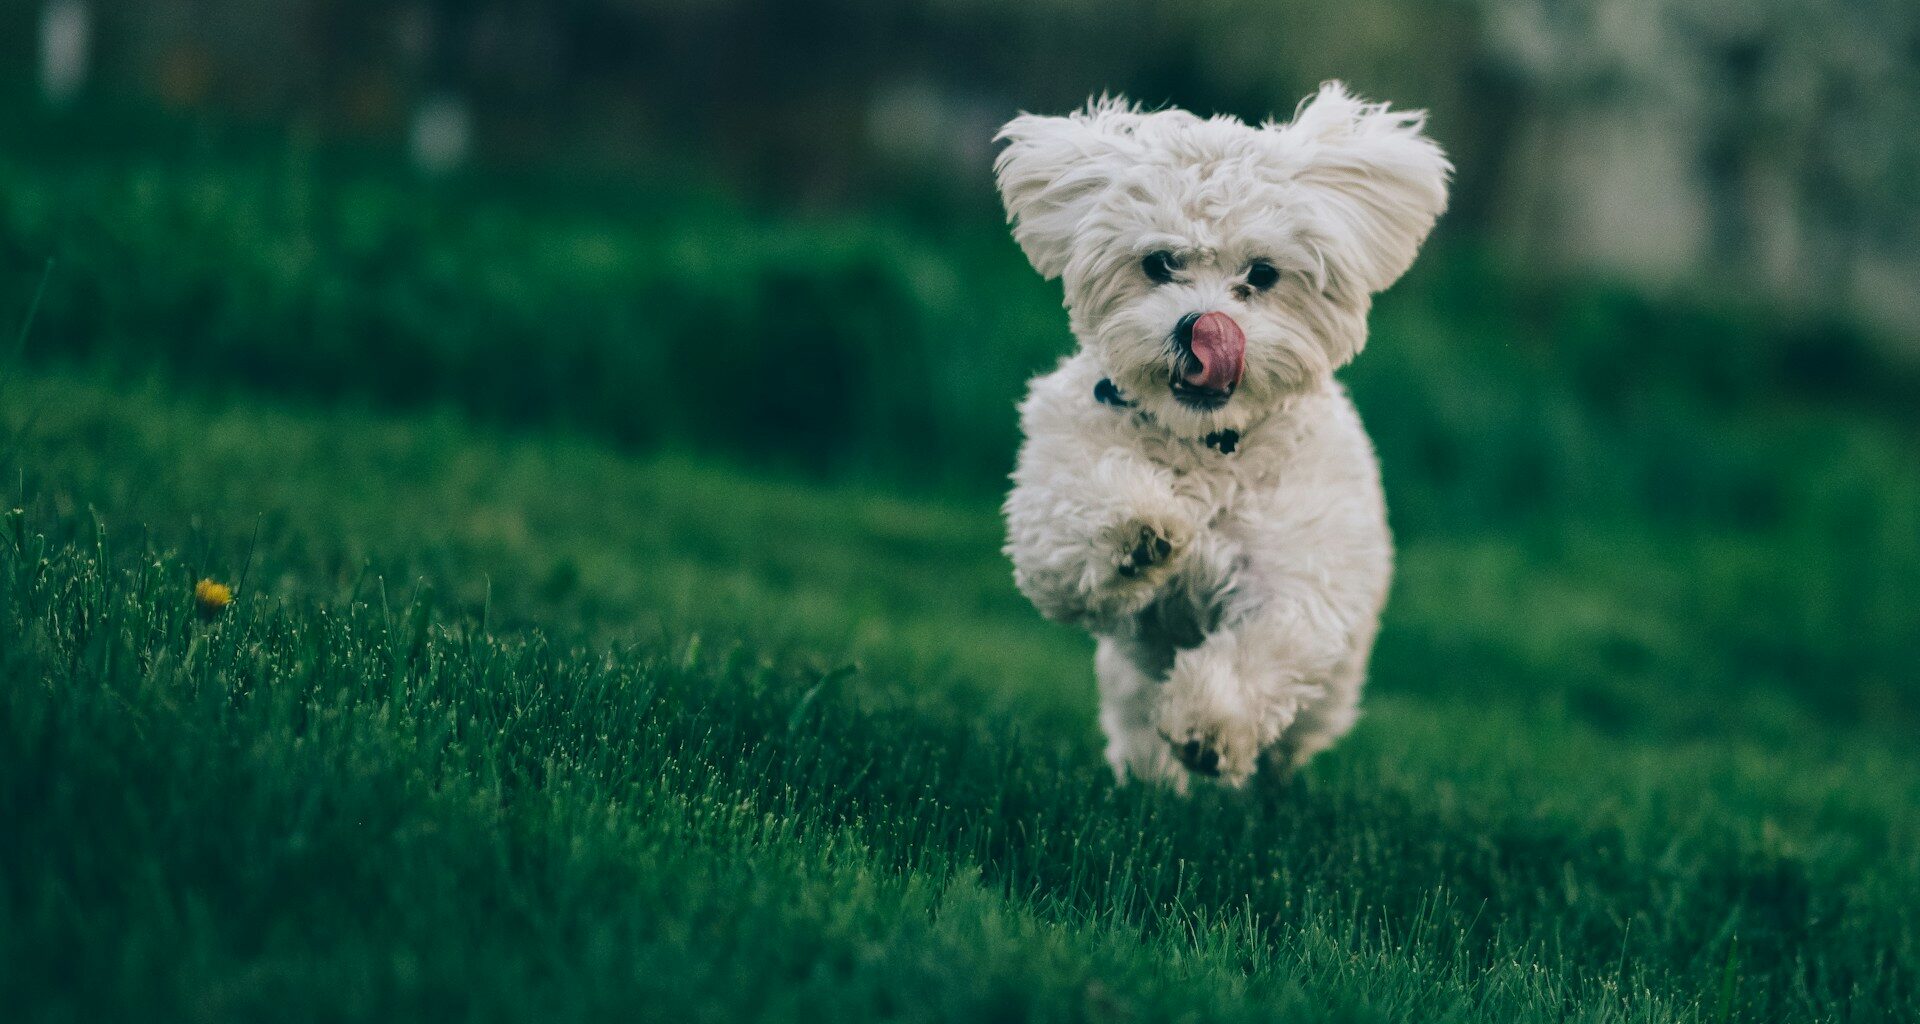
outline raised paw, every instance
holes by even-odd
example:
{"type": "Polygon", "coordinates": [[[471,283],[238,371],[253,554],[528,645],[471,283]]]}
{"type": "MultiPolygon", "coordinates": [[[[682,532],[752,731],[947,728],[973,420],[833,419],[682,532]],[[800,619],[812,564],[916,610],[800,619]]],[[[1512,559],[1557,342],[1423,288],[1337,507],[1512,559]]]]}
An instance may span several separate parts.
{"type": "Polygon", "coordinates": [[[1137,525],[1130,530],[1131,536],[1122,542],[1125,546],[1117,566],[1118,575],[1128,579],[1136,579],[1158,566],[1164,564],[1171,558],[1173,547],[1169,540],[1149,526],[1137,525]]]}

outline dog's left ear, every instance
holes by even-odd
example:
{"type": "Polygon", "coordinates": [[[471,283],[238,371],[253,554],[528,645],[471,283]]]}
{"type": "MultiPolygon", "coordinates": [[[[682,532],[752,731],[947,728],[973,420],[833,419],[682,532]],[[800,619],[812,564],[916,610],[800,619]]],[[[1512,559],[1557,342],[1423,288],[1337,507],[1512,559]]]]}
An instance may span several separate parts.
{"type": "Polygon", "coordinates": [[[1340,82],[1329,82],[1303,104],[1291,123],[1265,128],[1286,142],[1287,163],[1298,161],[1293,180],[1311,193],[1321,241],[1332,268],[1369,293],[1384,290],[1406,271],[1447,202],[1447,185],[1452,166],[1438,145],[1424,134],[1424,111],[1397,111],[1353,97],[1340,82]]]}
{"type": "Polygon", "coordinates": [[[1036,270],[1047,279],[1059,277],[1068,265],[1073,238],[1099,195],[1106,189],[1123,159],[1121,153],[1142,115],[1125,99],[1102,96],[1069,116],[1020,115],[1003,127],[994,141],[1008,143],[994,163],[995,177],[1015,239],[1036,270]]]}

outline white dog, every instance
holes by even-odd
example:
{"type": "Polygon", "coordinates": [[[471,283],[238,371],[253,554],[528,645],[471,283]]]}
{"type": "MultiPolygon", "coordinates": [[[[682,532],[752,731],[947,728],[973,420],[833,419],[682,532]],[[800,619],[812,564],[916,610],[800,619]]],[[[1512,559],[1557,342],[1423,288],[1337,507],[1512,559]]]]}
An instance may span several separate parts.
{"type": "Polygon", "coordinates": [[[1329,82],[1286,125],[1200,117],[1175,109],[1148,112],[1105,98],[1068,117],[1022,115],[1003,128],[995,173],[1016,241],[1042,276],[1062,278],[1078,351],[1032,384],[1019,412],[1026,437],[1005,509],[1017,585],[1045,615],[1093,631],[1108,757],[1117,774],[1165,781],[1184,791],[1192,773],[1240,786],[1262,765],[1286,774],[1350,730],[1391,575],[1392,554],[1376,455],[1335,373],[1364,347],[1371,297],[1404,273],[1445,204],[1450,162],[1423,133],[1424,115],[1362,102],[1329,82]]]}

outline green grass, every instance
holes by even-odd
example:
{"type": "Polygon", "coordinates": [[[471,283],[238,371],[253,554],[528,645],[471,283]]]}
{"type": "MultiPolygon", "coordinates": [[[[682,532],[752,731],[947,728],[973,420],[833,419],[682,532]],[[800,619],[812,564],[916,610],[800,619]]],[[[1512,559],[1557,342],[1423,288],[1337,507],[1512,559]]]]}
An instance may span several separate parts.
{"type": "Polygon", "coordinates": [[[1743,685],[1716,646],[1754,605],[1712,593],[1767,594],[1754,545],[1724,536],[1689,557],[1719,575],[1674,588],[1651,568],[1680,549],[1569,540],[1556,556],[1499,536],[1409,546],[1368,720],[1289,792],[1193,800],[1111,788],[1099,758],[1083,639],[1039,624],[1007,585],[991,508],[781,482],[686,458],[632,459],[581,436],[496,434],[453,417],[305,411],[32,373],[8,382],[8,473],[22,490],[0,551],[6,694],[0,812],[7,821],[5,999],[40,1016],[370,1014],[395,1006],[446,1015],[589,1015],[622,1007],[696,1016],[1113,1019],[1912,1019],[1920,821],[1903,689],[1887,715],[1862,717],[1781,681],[1743,685]],[[246,566],[248,592],[221,622],[198,623],[188,593],[198,574],[235,579],[246,566]]]}

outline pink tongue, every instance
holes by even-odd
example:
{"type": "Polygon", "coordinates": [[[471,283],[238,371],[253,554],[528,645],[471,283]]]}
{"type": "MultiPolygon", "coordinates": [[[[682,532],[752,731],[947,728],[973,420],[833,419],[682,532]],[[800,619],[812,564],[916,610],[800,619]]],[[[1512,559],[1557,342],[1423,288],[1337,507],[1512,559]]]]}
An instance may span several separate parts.
{"type": "Polygon", "coordinates": [[[1244,369],[1245,336],[1238,324],[1225,312],[1214,311],[1201,316],[1193,325],[1190,345],[1197,367],[1183,375],[1186,384],[1221,392],[1229,391],[1239,383],[1244,369]]]}

